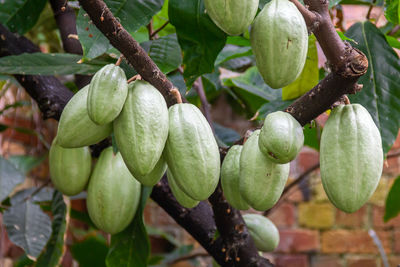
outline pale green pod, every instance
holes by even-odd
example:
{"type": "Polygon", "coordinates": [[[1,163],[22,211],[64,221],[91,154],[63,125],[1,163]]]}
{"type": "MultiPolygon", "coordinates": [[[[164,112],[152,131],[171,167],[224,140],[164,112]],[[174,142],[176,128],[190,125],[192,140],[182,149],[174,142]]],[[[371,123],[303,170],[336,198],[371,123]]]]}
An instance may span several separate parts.
{"type": "Polygon", "coordinates": [[[271,252],[278,246],[280,239],[279,232],[276,226],[267,218],[261,215],[257,214],[244,214],[243,217],[251,236],[255,243],[256,247],[259,251],[267,252],[271,252]]]}
{"type": "Polygon", "coordinates": [[[115,234],[125,229],[130,223],[134,217],[140,200],[141,185],[131,174],[125,164],[120,153],[114,155],[112,146],[102,151],[91,177],[89,183],[87,195],[87,207],[90,218],[99,229],[111,234],[115,234]]]}
{"type": "Polygon", "coordinates": [[[156,164],[153,170],[148,174],[143,177],[137,178],[135,177],[142,185],[147,186],[153,186],[158,183],[166,171],[167,169],[167,165],[163,157],[160,157],[159,161],[156,164]]]}
{"type": "Polygon", "coordinates": [[[304,143],[304,138],[303,129],[299,122],[291,115],[287,112],[277,111],[267,115],[260,133],[258,145],[261,151],[273,161],[282,164],[287,163],[293,160],[298,154],[304,143]]]}
{"type": "Polygon", "coordinates": [[[181,205],[186,208],[192,208],[198,205],[199,203],[199,201],[193,199],[183,192],[176,183],[170,170],[168,168],[167,171],[167,175],[168,183],[172,192],[172,193],[180,205],[181,205]]]}
{"type": "Polygon", "coordinates": [[[118,116],[122,109],[128,93],[128,86],[125,73],[122,68],[113,64],[108,64],[99,70],[93,77],[90,84],[87,102],[88,114],[92,121],[99,125],[110,123],[118,116]]]}
{"type": "Polygon", "coordinates": [[[169,133],[166,145],[164,151],[165,158],[177,184],[187,195],[196,200],[205,200],[213,193],[219,181],[220,167],[220,160],[219,149],[210,126],[200,110],[195,105],[185,103],[183,104],[175,104],[169,108],[169,133]]]}
{"type": "Polygon", "coordinates": [[[160,92],[150,84],[145,81],[138,80],[129,84],[128,95],[122,111],[114,122],[114,129],[115,139],[122,156],[126,164],[133,176],[142,181],[144,177],[152,171],[159,160],[162,154],[168,135],[168,110],[166,102],[160,92]]]}
{"type": "Polygon", "coordinates": [[[239,145],[235,145],[230,148],[223,161],[221,168],[221,183],[224,195],[229,204],[230,204],[235,208],[241,210],[245,210],[249,209],[249,205],[247,203],[242,197],[240,193],[240,157],[243,146],[239,145]]]}
{"type": "Polygon", "coordinates": [[[293,82],[302,72],[305,62],[308,49],[308,36],[307,27],[303,17],[295,5],[288,0],[271,0],[257,16],[251,28],[251,44],[256,61],[256,64],[266,84],[273,88],[281,88],[293,82]]]}
{"type": "Polygon", "coordinates": [[[260,151],[258,144],[260,130],[255,130],[247,140],[243,147],[240,159],[240,191],[241,195],[250,206],[255,209],[260,211],[264,211],[271,208],[280,198],[289,175],[289,164],[277,164],[273,162],[260,151]]]}
{"type": "Polygon", "coordinates": [[[89,117],[87,111],[87,99],[89,86],[86,86],[76,93],[66,105],[61,115],[58,127],[57,138],[57,143],[64,148],[75,148],[87,146],[95,144],[101,141],[110,135],[112,131],[112,124],[98,125],[93,122],[89,117]]]}
{"type": "Polygon", "coordinates": [[[84,190],[89,180],[91,169],[91,155],[88,147],[74,148],[63,148],[56,143],[56,139],[54,139],[49,152],[49,169],[52,182],[57,190],[66,195],[70,196],[78,194],[84,190]]]}
{"type": "Polygon", "coordinates": [[[244,33],[248,28],[253,21],[258,9],[259,0],[228,0],[230,1],[222,0],[205,0],[204,2],[207,13],[216,25],[225,32],[230,35],[238,35],[244,33]]]}
{"type": "Polygon", "coordinates": [[[368,111],[362,106],[358,104],[352,104],[348,105],[340,105],[333,109],[322,132],[320,152],[320,168],[322,183],[325,191],[330,201],[340,210],[350,213],[356,211],[363,206],[375,191],[379,183],[381,177],[383,166],[383,153],[380,133],[368,111]]]}

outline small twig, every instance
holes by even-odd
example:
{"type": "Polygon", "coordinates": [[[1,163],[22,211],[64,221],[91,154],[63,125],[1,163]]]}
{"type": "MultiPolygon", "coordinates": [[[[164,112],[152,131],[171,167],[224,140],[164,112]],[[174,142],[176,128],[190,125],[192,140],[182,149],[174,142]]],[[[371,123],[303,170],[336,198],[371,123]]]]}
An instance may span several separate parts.
{"type": "Polygon", "coordinates": [[[400,25],[397,25],[394,27],[393,28],[387,35],[392,36],[396,34],[400,29],[400,25]]]}
{"type": "Polygon", "coordinates": [[[303,16],[304,19],[307,25],[310,32],[312,32],[316,29],[315,28],[319,26],[319,17],[318,13],[313,12],[308,9],[304,6],[297,0],[290,0],[297,8],[303,16]]]}
{"type": "Polygon", "coordinates": [[[123,58],[123,56],[122,53],[115,64],[116,66],[120,66],[120,63],[121,65],[123,58]]]}
{"type": "Polygon", "coordinates": [[[169,262],[169,264],[173,264],[177,263],[181,261],[184,261],[192,259],[199,257],[209,257],[211,256],[207,253],[201,252],[197,252],[199,253],[195,253],[183,256],[175,259],[169,262]]]}
{"type": "Polygon", "coordinates": [[[200,100],[204,115],[207,120],[213,131],[214,132],[213,122],[211,117],[210,108],[210,103],[209,105],[204,89],[201,76],[196,80],[196,84],[194,86],[195,89],[200,99],[200,100]]]}
{"type": "Polygon", "coordinates": [[[345,105],[350,105],[351,104],[350,100],[347,95],[345,95],[343,96],[345,105]]]}
{"type": "Polygon", "coordinates": [[[369,7],[366,17],[367,20],[370,20],[371,13],[374,6],[372,3],[369,7]]]}
{"type": "Polygon", "coordinates": [[[153,21],[151,20],[149,24],[147,26],[148,31],[149,39],[152,40],[154,35],[153,34],[153,21]]]}
{"type": "Polygon", "coordinates": [[[182,103],[182,98],[180,93],[178,89],[174,88],[170,91],[173,96],[176,100],[177,103],[180,104],[182,103]]]}
{"type": "Polygon", "coordinates": [[[127,81],[128,84],[136,80],[140,80],[143,78],[139,75],[141,74],[136,74],[138,75],[135,75],[129,79],[127,81]]]}
{"type": "Polygon", "coordinates": [[[168,19],[165,23],[152,33],[151,32],[150,39],[151,39],[155,36],[169,24],[169,20],[168,19]]]}

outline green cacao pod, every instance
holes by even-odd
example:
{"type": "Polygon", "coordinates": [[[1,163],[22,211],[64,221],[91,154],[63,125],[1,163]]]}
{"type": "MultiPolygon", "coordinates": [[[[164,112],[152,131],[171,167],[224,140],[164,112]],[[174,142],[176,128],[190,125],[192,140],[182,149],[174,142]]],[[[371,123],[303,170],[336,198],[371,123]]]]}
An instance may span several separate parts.
{"type": "Polygon", "coordinates": [[[169,109],[169,133],[164,152],[168,167],[172,173],[177,184],[187,195],[196,200],[205,200],[213,193],[219,181],[220,167],[220,160],[219,149],[210,126],[200,110],[195,105],[184,103],[172,105],[169,109]]]}
{"type": "Polygon", "coordinates": [[[324,189],[330,201],[339,209],[349,213],[354,212],[363,206],[365,202],[369,199],[375,190],[379,182],[382,173],[383,163],[383,153],[380,133],[369,113],[364,107],[358,104],[351,104],[349,105],[340,105],[332,111],[323,130],[321,138],[320,155],[320,169],[321,177],[324,189]]]}
{"type": "Polygon", "coordinates": [[[125,74],[123,70],[120,67],[113,64],[108,64],[99,70],[93,77],[89,87],[89,91],[87,101],[88,114],[92,121],[99,125],[103,125],[112,122],[118,115],[122,109],[128,93],[128,86],[125,74]]]}
{"type": "Polygon", "coordinates": [[[240,158],[240,191],[241,195],[250,206],[257,210],[262,211],[269,209],[278,201],[282,193],[289,174],[289,164],[277,164],[273,162],[260,151],[258,144],[260,130],[255,130],[244,144],[240,158]]]}
{"type": "Polygon", "coordinates": [[[102,152],[91,176],[89,183],[87,195],[87,207],[90,218],[99,229],[111,234],[115,234],[121,231],[129,225],[135,215],[140,199],[141,186],[131,174],[125,164],[120,153],[114,155],[112,146],[102,152]]]}
{"type": "Polygon", "coordinates": [[[160,157],[159,161],[156,164],[154,168],[151,172],[146,175],[142,177],[138,178],[135,177],[140,183],[146,186],[153,186],[158,183],[166,171],[167,169],[167,165],[163,157],[160,157]]]}
{"type": "Polygon", "coordinates": [[[112,130],[112,124],[98,125],[93,122],[89,117],[87,111],[87,99],[89,86],[86,86],[76,93],[67,104],[62,112],[58,127],[57,139],[57,143],[64,148],[75,148],[87,146],[100,142],[111,134],[112,130]]]}
{"type": "Polygon", "coordinates": [[[257,249],[264,252],[270,252],[274,250],[278,246],[280,238],[278,229],[276,227],[269,219],[261,215],[257,214],[244,214],[243,218],[246,224],[250,234],[254,241],[257,249]]]}
{"type": "Polygon", "coordinates": [[[224,195],[229,204],[231,204],[235,209],[245,210],[249,209],[249,205],[246,202],[241,196],[239,187],[240,183],[240,157],[243,146],[239,145],[233,145],[229,150],[225,157],[221,167],[221,183],[224,195]]]}
{"type": "Polygon", "coordinates": [[[286,112],[279,111],[268,114],[265,119],[264,124],[261,130],[258,143],[260,150],[274,162],[282,164],[292,161],[298,154],[304,143],[304,139],[303,128],[293,116],[286,112]]]}
{"type": "Polygon", "coordinates": [[[69,149],[61,147],[57,144],[56,139],[54,139],[49,152],[49,168],[52,182],[57,189],[64,194],[70,196],[75,195],[84,190],[89,180],[91,169],[91,155],[88,147],[74,148],[69,149]]]}
{"type": "Polygon", "coordinates": [[[160,92],[150,84],[144,81],[138,80],[129,84],[128,95],[123,108],[120,114],[114,122],[114,132],[117,145],[126,164],[133,176],[143,183],[147,184],[145,176],[151,172],[161,157],[168,135],[168,110],[166,102],[160,92]]]}
{"type": "Polygon", "coordinates": [[[238,35],[244,33],[248,28],[252,22],[258,10],[259,0],[232,0],[228,1],[224,0],[205,0],[205,5],[207,13],[216,25],[225,32],[230,35],[238,35]]]}
{"type": "Polygon", "coordinates": [[[167,175],[168,183],[172,192],[179,204],[186,208],[192,208],[198,205],[199,203],[199,201],[193,199],[186,194],[179,188],[174,179],[172,174],[168,168],[167,170],[167,175]]]}
{"type": "Polygon", "coordinates": [[[308,47],[308,34],[306,25],[303,17],[294,4],[288,0],[271,0],[258,15],[254,21],[251,31],[251,44],[256,61],[256,64],[266,84],[273,88],[281,88],[293,82],[301,73],[305,63],[308,47]]]}

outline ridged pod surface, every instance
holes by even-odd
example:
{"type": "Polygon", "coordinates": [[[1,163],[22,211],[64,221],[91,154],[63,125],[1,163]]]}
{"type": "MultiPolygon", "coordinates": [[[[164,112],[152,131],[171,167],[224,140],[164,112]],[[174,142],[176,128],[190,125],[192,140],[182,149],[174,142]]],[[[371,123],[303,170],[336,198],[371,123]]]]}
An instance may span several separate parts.
{"type": "Polygon", "coordinates": [[[293,160],[298,154],[304,143],[304,139],[303,128],[295,118],[287,112],[277,111],[267,115],[260,133],[258,145],[261,151],[273,161],[282,164],[287,163],[293,160]]]}
{"type": "Polygon", "coordinates": [[[216,25],[225,32],[230,35],[238,35],[244,33],[248,28],[252,22],[258,10],[259,0],[228,0],[230,1],[222,0],[205,0],[205,5],[207,13],[216,25]]]}
{"type": "Polygon", "coordinates": [[[84,190],[89,180],[91,169],[91,155],[88,147],[74,148],[63,148],[56,143],[56,139],[54,139],[49,152],[49,168],[52,182],[57,190],[68,196],[76,195],[77,194],[84,190]]]}
{"type": "Polygon", "coordinates": [[[255,19],[251,29],[251,44],[256,60],[256,64],[266,84],[273,88],[281,88],[293,82],[300,74],[304,66],[308,49],[308,34],[306,25],[303,17],[294,4],[288,0],[273,0],[267,4],[255,19]]]}
{"type": "Polygon", "coordinates": [[[183,192],[176,183],[174,179],[172,174],[168,168],[167,170],[167,175],[168,183],[172,192],[172,193],[180,205],[181,205],[186,208],[192,208],[198,205],[199,203],[199,201],[193,199],[183,192]]]}
{"type": "Polygon", "coordinates": [[[321,138],[320,157],[320,167],[321,177],[324,189],[330,201],[339,209],[349,213],[354,212],[363,206],[373,193],[378,185],[382,173],[383,163],[383,153],[380,133],[369,113],[364,107],[358,104],[351,104],[349,105],[340,105],[332,111],[323,130],[321,138]]]}
{"type": "Polygon", "coordinates": [[[89,117],[87,111],[87,99],[89,86],[86,86],[76,93],[67,104],[62,112],[58,127],[57,138],[57,143],[64,148],[75,148],[87,146],[98,143],[110,135],[112,131],[112,124],[98,125],[93,122],[89,117]]]}
{"type": "Polygon", "coordinates": [[[114,122],[114,131],[116,142],[123,158],[127,166],[131,172],[138,180],[143,181],[143,178],[152,171],[159,160],[162,154],[168,135],[168,110],[166,102],[160,92],[150,84],[144,81],[138,80],[129,84],[128,95],[123,108],[120,114],[114,122]]]}
{"type": "Polygon", "coordinates": [[[280,239],[279,232],[276,226],[267,218],[261,215],[257,214],[246,214],[242,216],[255,243],[256,247],[259,251],[268,252],[272,251],[278,246],[280,239]]]}
{"type": "Polygon", "coordinates": [[[220,160],[219,149],[210,126],[200,110],[195,105],[185,103],[183,104],[175,104],[169,108],[169,133],[164,152],[168,167],[172,173],[177,184],[187,195],[196,200],[205,200],[213,193],[219,181],[220,167],[220,160]]]}
{"type": "Polygon", "coordinates": [[[108,233],[113,234],[120,232],[126,228],[132,220],[136,212],[140,199],[141,186],[131,174],[125,164],[120,153],[114,155],[112,146],[102,151],[89,182],[87,197],[87,207],[90,218],[98,228],[108,233]]]}
{"type": "Polygon", "coordinates": [[[108,64],[99,70],[93,77],[91,81],[87,100],[88,114],[92,121],[100,125],[106,124],[111,122],[118,116],[122,109],[128,93],[128,86],[125,73],[122,68],[113,64],[108,64]]]}
{"type": "Polygon", "coordinates": [[[235,209],[245,210],[249,209],[249,206],[245,200],[241,196],[239,187],[240,183],[240,157],[243,146],[239,145],[233,145],[229,150],[225,157],[221,167],[221,183],[224,195],[229,204],[231,204],[235,209]]]}
{"type": "Polygon", "coordinates": [[[289,164],[277,164],[273,162],[260,151],[258,144],[260,130],[255,130],[245,143],[243,147],[240,159],[240,191],[241,195],[250,206],[255,209],[260,211],[264,211],[272,207],[279,199],[282,193],[289,174],[289,164]]]}
{"type": "Polygon", "coordinates": [[[134,177],[143,185],[148,186],[153,186],[158,183],[166,171],[167,170],[167,166],[166,162],[163,157],[160,157],[159,161],[156,164],[152,171],[148,174],[142,177],[138,178],[134,177]]]}

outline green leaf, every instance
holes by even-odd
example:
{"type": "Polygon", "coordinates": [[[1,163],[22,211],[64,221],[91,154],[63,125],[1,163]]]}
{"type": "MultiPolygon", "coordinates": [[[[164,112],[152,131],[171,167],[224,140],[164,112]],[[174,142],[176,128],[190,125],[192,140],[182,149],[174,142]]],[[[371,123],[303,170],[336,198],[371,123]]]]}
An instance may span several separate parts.
{"type": "Polygon", "coordinates": [[[74,259],[78,262],[80,267],[106,267],[105,263],[107,252],[108,254],[108,249],[105,238],[100,235],[95,236],[90,236],[83,241],[78,243],[74,243],[70,248],[72,254],[74,259]]]}
{"type": "Polygon", "coordinates": [[[318,127],[312,126],[310,124],[306,124],[303,129],[304,137],[304,145],[315,149],[318,151],[319,151],[320,144],[319,142],[320,134],[322,133],[318,132],[321,130],[318,127]]]}
{"type": "Polygon", "coordinates": [[[39,257],[36,263],[35,267],[55,267],[59,265],[62,259],[65,250],[64,243],[64,238],[66,229],[66,225],[67,207],[63,200],[63,196],[60,192],[55,190],[53,196],[51,207],[53,217],[52,228],[52,233],[49,240],[46,245],[45,249],[39,257]]]}
{"type": "Polygon", "coordinates": [[[106,259],[106,265],[109,267],[119,266],[132,267],[146,267],[150,253],[150,244],[143,221],[143,212],[145,204],[151,192],[152,187],[142,187],[141,197],[141,201],[135,216],[131,224],[122,232],[111,237],[111,244],[109,252],[106,259]]]}
{"type": "Polygon", "coordinates": [[[0,124],[0,132],[2,132],[8,129],[9,127],[9,126],[4,124],[0,124]]]}
{"type": "Polygon", "coordinates": [[[355,23],[348,31],[347,35],[357,41],[358,45],[354,45],[363,52],[368,57],[369,65],[367,73],[359,79],[359,83],[363,84],[362,91],[354,95],[350,95],[350,100],[355,103],[360,103],[369,111],[381,134],[384,153],[386,154],[396,139],[400,124],[400,65],[399,59],[396,53],[389,45],[386,41],[385,37],[375,25],[369,22],[355,23]]]}
{"type": "Polygon", "coordinates": [[[178,43],[176,34],[170,34],[172,35],[165,36],[151,42],[149,54],[150,56],[160,69],[164,73],[168,73],[177,69],[181,65],[182,59],[180,47],[178,43]]]}
{"type": "Polygon", "coordinates": [[[99,70],[107,62],[98,61],[94,61],[87,63],[78,64],[77,62],[81,59],[80,55],[61,53],[50,54],[40,53],[25,53],[18,55],[8,56],[0,58],[0,72],[10,74],[37,75],[56,75],[79,74],[92,74],[99,70]]]}
{"type": "Polygon", "coordinates": [[[394,48],[400,49],[400,41],[396,38],[392,36],[386,35],[385,36],[385,37],[389,45],[394,48]]]}
{"type": "Polygon", "coordinates": [[[252,51],[251,47],[242,47],[231,45],[226,45],[223,50],[219,53],[217,58],[215,62],[215,66],[217,66],[229,60],[241,57],[246,56],[252,55],[252,51]]]}
{"type": "Polygon", "coordinates": [[[41,195],[36,195],[36,197],[25,199],[32,193],[32,189],[19,192],[11,199],[12,206],[3,213],[3,222],[6,227],[9,238],[14,244],[24,249],[28,256],[35,259],[41,252],[45,246],[51,234],[51,221],[48,215],[43,212],[39,206],[32,201],[37,200],[41,200],[41,195]]]}
{"type": "MultiPolygon", "coordinates": [[[[162,26],[168,21],[169,22],[168,11],[169,0],[165,0],[162,8],[161,11],[156,14],[153,18],[153,27],[154,31],[158,29],[162,26]]],[[[169,23],[168,23],[163,29],[156,34],[159,36],[165,36],[171,34],[176,33],[175,29],[176,28],[169,23]]]]}
{"type": "Polygon", "coordinates": [[[169,0],[169,16],[171,24],[175,26],[178,37],[178,40],[183,52],[184,76],[187,86],[190,87],[197,78],[203,74],[212,72],[214,68],[214,63],[218,54],[225,45],[226,38],[226,34],[214,24],[205,12],[203,0],[187,0],[183,1],[179,0],[169,0]]]}
{"type": "Polygon", "coordinates": [[[400,211],[400,204],[399,206],[400,200],[400,176],[398,177],[397,177],[390,190],[387,196],[386,201],[384,219],[385,223],[386,222],[393,218],[394,218],[399,215],[400,211]]]}
{"type": "Polygon", "coordinates": [[[21,171],[16,168],[13,163],[7,160],[2,157],[0,157],[0,202],[7,198],[7,197],[13,190],[16,186],[24,182],[25,178],[25,174],[21,171]]]}
{"type": "Polygon", "coordinates": [[[337,33],[341,39],[341,40],[345,41],[349,41],[355,43],[356,45],[356,43],[353,39],[349,38],[345,35],[344,34],[343,32],[337,30],[336,33],[337,31],[337,33]]]}
{"type": "Polygon", "coordinates": [[[399,22],[399,0],[386,0],[385,3],[385,16],[388,21],[394,23],[394,24],[398,24],[399,22]]]}
{"type": "Polygon", "coordinates": [[[131,1],[123,0],[106,0],[105,2],[110,9],[114,16],[118,18],[123,26],[128,32],[132,33],[138,30],[142,26],[147,25],[155,14],[160,11],[163,5],[164,0],[129,0],[131,1]]]}
{"type": "Polygon", "coordinates": [[[225,144],[229,146],[233,145],[233,143],[241,138],[241,136],[234,130],[230,128],[225,127],[217,123],[213,123],[215,134],[218,138],[221,141],[225,144]]]}
{"type": "Polygon", "coordinates": [[[308,50],[305,65],[302,72],[298,78],[294,82],[287,86],[282,89],[282,100],[289,100],[297,98],[301,96],[305,93],[311,89],[318,83],[319,79],[318,58],[318,54],[316,44],[316,39],[314,35],[310,35],[308,43],[308,50]]]}
{"type": "Polygon", "coordinates": [[[288,107],[293,101],[285,101],[277,99],[277,100],[269,102],[261,106],[259,110],[258,109],[259,114],[257,118],[263,120],[269,114],[273,112],[281,110],[281,111],[288,107]]]}
{"type": "Polygon", "coordinates": [[[112,47],[108,40],[97,28],[94,24],[90,22],[90,19],[86,12],[81,7],[80,9],[77,18],[76,22],[77,26],[77,31],[79,38],[81,44],[83,49],[83,55],[85,59],[92,59],[97,57],[103,54],[112,47]]]}
{"type": "Polygon", "coordinates": [[[47,0],[2,0],[0,7],[0,22],[8,27],[12,32],[16,32],[22,35],[32,28],[38,20],[40,15],[44,8],[47,0]]]}
{"type": "Polygon", "coordinates": [[[226,44],[234,45],[239,46],[251,46],[250,40],[241,36],[228,36],[227,39],[226,44]]]}
{"type": "Polygon", "coordinates": [[[46,157],[46,156],[37,157],[33,156],[25,155],[12,155],[14,156],[10,156],[8,160],[12,163],[13,163],[16,168],[23,173],[27,174],[30,171],[37,166],[41,164],[46,157]]]}

